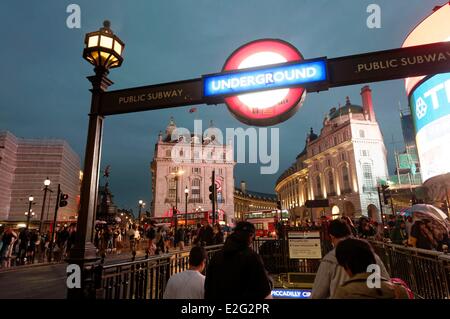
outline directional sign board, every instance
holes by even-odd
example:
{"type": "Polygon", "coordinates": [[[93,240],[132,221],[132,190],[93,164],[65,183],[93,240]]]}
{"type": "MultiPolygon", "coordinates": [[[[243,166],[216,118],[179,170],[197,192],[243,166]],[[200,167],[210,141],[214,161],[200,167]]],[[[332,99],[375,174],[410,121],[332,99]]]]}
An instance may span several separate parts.
{"type": "Polygon", "coordinates": [[[289,257],[292,259],[321,259],[322,257],[321,249],[320,232],[316,231],[307,232],[293,231],[288,232],[288,237],[289,257]]]}
{"type": "MultiPolygon", "coordinates": [[[[100,115],[109,115],[209,103],[221,103],[233,96],[245,94],[257,91],[276,91],[283,88],[304,88],[309,92],[327,90],[328,88],[365,83],[450,72],[450,42],[440,42],[436,43],[398,49],[368,53],[331,59],[321,58],[309,60],[295,61],[254,68],[249,68],[209,75],[196,79],[107,92],[102,94],[100,105],[100,115]]],[[[286,119],[295,112],[296,108],[283,109],[280,102],[281,113],[270,121],[262,122],[262,125],[273,125],[286,119]]],[[[252,119],[246,120],[242,118],[243,123],[251,123],[252,119]]]]}
{"type": "Polygon", "coordinates": [[[111,115],[115,114],[137,112],[165,108],[199,104],[203,104],[202,89],[202,83],[201,79],[190,80],[140,87],[129,89],[112,91],[103,94],[101,102],[101,111],[102,115],[111,115]]]}
{"type": "Polygon", "coordinates": [[[329,86],[334,87],[381,81],[405,78],[412,76],[427,75],[441,73],[450,72],[450,42],[443,42],[391,50],[374,52],[358,55],[337,58],[329,60],[329,86]]]}

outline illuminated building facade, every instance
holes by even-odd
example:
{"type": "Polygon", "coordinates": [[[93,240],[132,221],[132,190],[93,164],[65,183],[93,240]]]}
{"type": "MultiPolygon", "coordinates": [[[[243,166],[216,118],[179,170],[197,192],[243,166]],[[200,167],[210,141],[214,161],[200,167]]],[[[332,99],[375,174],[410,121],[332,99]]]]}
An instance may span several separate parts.
{"type": "Polygon", "coordinates": [[[220,221],[232,224],[234,220],[234,177],[233,173],[234,169],[233,149],[231,145],[223,145],[214,137],[212,124],[203,136],[192,134],[175,138],[177,126],[172,118],[163,137],[161,132],[155,147],[155,154],[151,166],[153,200],[151,206],[152,217],[172,217],[176,199],[179,213],[179,220],[183,221],[185,209],[185,188],[189,189],[187,208],[188,212],[207,212],[212,210],[209,194],[209,187],[211,183],[212,170],[215,170],[215,182],[218,190],[217,197],[219,217],[220,221]],[[182,143],[183,147],[178,148],[182,139],[190,137],[190,143],[182,143]]]}
{"type": "Polygon", "coordinates": [[[282,208],[287,210],[297,218],[304,218],[317,219],[323,214],[335,217],[345,215],[353,217],[364,215],[380,220],[379,203],[377,188],[377,184],[380,179],[384,180],[389,176],[387,167],[386,150],[381,132],[374,113],[371,91],[367,85],[361,89],[362,106],[352,104],[348,97],[345,106],[331,109],[323,122],[323,127],[319,135],[314,134],[312,129],[307,139],[305,149],[299,155],[295,164],[282,174],[278,181],[275,189],[282,203],[282,208]],[[319,199],[328,199],[331,207],[309,209],[305,207],[306,200],[316,200],[319,199]]]}

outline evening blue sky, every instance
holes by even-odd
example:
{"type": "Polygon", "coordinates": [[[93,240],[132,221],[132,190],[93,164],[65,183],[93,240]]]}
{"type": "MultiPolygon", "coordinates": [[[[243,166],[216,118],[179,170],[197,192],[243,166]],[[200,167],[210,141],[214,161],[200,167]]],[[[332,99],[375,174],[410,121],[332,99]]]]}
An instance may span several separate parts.
{"type": "MultiPolygon", "coordinates": [[[[85,77],[92,74],[92,67],[81,57],[85,33],[97,30],[105,19],[109,19],[113,30],[125,43],[124,62],[121,68],[112,70],[109,77],[115,83],[110,90],[195,78],[203,74],[219,72],[228,56],[238,47],[247,42],[261,38],[279,38],[291,43],[307,58],[325,56],[334,57],[399,47],[411,29],[431,12],[434,6],[444,4],[445,0],[276,0],[190,0],[72,1],[50,0],[41,1],[5,0],[0,3],[0,20],[2,45],[0,52],[2,67],[0,74],[0,130],[9,130],[18,137],[33,138],[63,138],[83,159],[90,102],[89,83],[85,77]],[[382,11],[382,29],[368,29],[366,7],[372,3],[380,4],[382,11]],[[81,8],[81,29],[66,28],[66,6],[76,2],[81,8]]],[[[159,130],[164,130],[170,116],[174,116],[177,125],[193,129],[193,119],[203,119],[205,127],[212,119],[217,128],[246,127],[232,116],[224,105],[214,106],[200,105],[196,114],[188,113],[189,107],[138,113],[106,118],[101,166],[111,165],[110,185],[115,196],[115,202],[121,207],[136,209],[138,199],[151,202],[151,187],[150,164],[159,130]]],[[[294,162],[296,156],[304,147],[306,135],[311,126],[317,133],[329,108],[344,104],[347,95],[353,103],[361,105],[360,91],[361,85],[345,87],[308,95],[302,108],[289,120],[276,126],[280,128],[280,169],[276,175],[260,175],[260,164],[238,164],[235,168],[235,185],[246,179],[249,188],[256,191],[274,193],[275,179],[294,162]]],[[[387,145],[391,172],[393,165],[393,140],[402,141],[398,108],[408,106],[402,80],[372,83],[375,111],[387,145]]],[[[402,145],[397,143],[396,148],[401,151],[402,145]]]]}

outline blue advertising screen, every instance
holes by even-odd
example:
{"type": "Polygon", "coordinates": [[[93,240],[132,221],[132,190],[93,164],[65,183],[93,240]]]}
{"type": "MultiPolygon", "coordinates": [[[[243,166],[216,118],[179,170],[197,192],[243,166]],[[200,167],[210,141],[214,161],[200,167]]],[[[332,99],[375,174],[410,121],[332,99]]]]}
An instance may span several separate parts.
{"type": "Polygon", "coordinates": [[[420,167],[422,178],[424,182],[428,179],[437,175],[444,174],[450,172],[450,146],[450,124],[450,73],[446,73],[436,75],[417,86],[410,96],[410,104],[413,117],[416,134],[416,142],[420,163],[420,167]]]}

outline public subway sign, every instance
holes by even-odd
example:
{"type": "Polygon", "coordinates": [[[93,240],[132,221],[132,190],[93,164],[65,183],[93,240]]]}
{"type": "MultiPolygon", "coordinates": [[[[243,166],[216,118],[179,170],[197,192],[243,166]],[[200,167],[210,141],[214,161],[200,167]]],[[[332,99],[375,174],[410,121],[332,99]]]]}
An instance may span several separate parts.
{"type": "Polygon", "coordinates": [[[329,59],[321,58],[305,60],[299,51],[293,46],[285,41],[272,39],[262,39],[245,44],[236,50],[226,61],[221,73],[206,75],[200,78],[101,93],[99,115],[111,115],[200,104],[214,104],[225,103],[232,114],[240,121],[248,125],[265,126],[273,125],[283,122],[295,114],[303,103],[307,92],[316,92],[336,87],[419,76],[424,76],[450,72],[450,42],[441,42],[329,59]]]}
{"type": "Polygon", "coordinates": [[[441,73],[450,72],[450,42],[437,42],[439,43],[428,44],[411,47],[367,53],[358,55],[336,58],[328,60],[329,82],[329,87],[334,87],[389,80],[401,79],[413,76],[430,75],[441,73]]]}
{"type": "Polygon", "coordinates": [[[258,91],[262,91],[295,86],[304,86],[311,83],[323,82],[327,80],[326,59],[320,59],[313,61],[303,61],[290,64],[284,64],[277,66],[250,69],[246,69],[242,71],[230,72],[213,75],[207,75],[203,77],[203,81],[204,97],[229,96],[258,91]]]}

